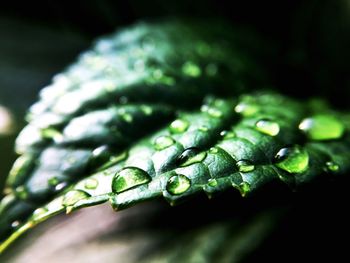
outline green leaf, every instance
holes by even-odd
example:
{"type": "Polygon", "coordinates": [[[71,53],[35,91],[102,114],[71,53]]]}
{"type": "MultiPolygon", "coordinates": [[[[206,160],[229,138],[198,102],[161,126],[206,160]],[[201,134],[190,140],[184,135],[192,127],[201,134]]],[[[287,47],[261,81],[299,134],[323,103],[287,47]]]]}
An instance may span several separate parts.
{"type": "Polygon", "coordinates": [[[0,205],[0,231],[5,240],[0,247],[1,252],[20,235],[37,224],[61,212],[69,213],[75,210],[109,201],[117,211],[146,200],[163,197],[171,204],[176,204],[199,193],[206,193],[209,197],[233,187],[244,197],[272,181],[281,181],[293,188],[304,183],[328,174],[344,174],[350,170],[350,159],[349,117],[324,106],[315,111],[312,103],[302,102],[271,92],[256,92],[238,96],[251,85],[260,81],[259,68],[240,50],[234,50],[235,39],[227,28],[210,24],[191,24],[173,21],[159,25],[140,24],[113,36],[98,41],[93,49],[83,54],[77,62],[65,72],[55,77],[52,85],[42,91],[40,101],[31,108],[28,118],[30,122],[17,139],[17,151],[22,155],[15,164],[7,182],[6,195],[0,205]],[[305,120],[315,120],[316,125],[305,126],[305,120]],[[336,132],[321,132],[329,128],[336,132]]]}
{"type": "MultiPolygon", "coordinates": [[[[78,61],[64,72],[54,76],[52,84],[42,90],[40,94],[40,100],[31,107],[27,116],[28,125],[22,131],[16,141],[16,151],[21,155],[15,163],[7,181],[6,194],[0,205],[0,234],[1,240],[7,236],[36,209],[66,189],[79,179],[97,171],[105,169],[127,157],[124,151],[139,139],[152,132],[172,120],[178,111],[197,109],[208,92],[223,95],[236,94],[244,89],[246,85],[253,85],[260,82],[263,75],[253,60],[237,47],[243,43],[227,25],[218,23],[168,20],[158,24],[140,23],[110,36],[99,39],[90,50],[80,55],[78,61]],[[231,87],[224,85],[228,81],[231,87]]],[[[170,142],[166,140],[160,140],[157,147],[166,147],[170,142]]],[[[173,131],[182,129],[174,123],[173,131]]]]}

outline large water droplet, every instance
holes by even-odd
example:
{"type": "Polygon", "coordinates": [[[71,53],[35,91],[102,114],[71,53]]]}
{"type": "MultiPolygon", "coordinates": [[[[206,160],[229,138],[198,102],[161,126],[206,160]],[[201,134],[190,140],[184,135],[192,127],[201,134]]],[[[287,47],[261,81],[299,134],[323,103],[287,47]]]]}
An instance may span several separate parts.
{"type": "Polygon", "coordinates": [[[340,168],[338,164],[332,161],[329,161],[325,163],[325,171],[327,172],[334,173],[338,171],[339,171],[340,168]]]}
{"type": "Polygon", "coordinates": [[[62,205],[67,208],[67,213],[71,211],[71,207],[79,201],[87,198],[91,196],[90,195],[84,191],[80,190],[71,190],[65,194],[62,203],[62,205]]]}
{"type": "Polygon", "coordinates": [[[99,183],[97,179],[93,178],[89,178],[85,180],[84,187],[87,189],[93,190],[96,189],[99,183]]]}
{"type": "Polygon", "coordinates": [[[241,160],[237,162],[236,165],[239,172],[245,173],[253,171],[255,168],[254,164],[248,160],[241,160]]]}
{"type": "Polygon", "coordinates": [[[117,173],[114,177],[112,183],[112,191],[116,193],[120,193],[140,185],[145,184],[151,181],[151,177],[143,170],[139,168],[135,167],[126,167],[117,173]]]}
{"type": "Polygon", "coordinates": [[[181,167],[189,166],[189,165],[200,162],[204,160],[207,154],[203,151],[201,152],[199,148],[194,147],[190,147],[190,148],[185,149],[182,154],[178,157],[177,162],[177,164],[181,167]]]}
{"type": "Polygon", "coordinates": [[[257,121],[254,128],[262,133],[272,136],[276,136],[279,132],[280,131],[280,127],[278,123],[272,121],[267,119],[264,119],[257,121]]]}
{"type": "Polygon", "coordinates": [[[309,161],[309,156],[306,150],[297,145],[292,147],[283,148],[276,154],[275,159],[275,163],[277,167],[290,173],[301,173],[305,171],[308,167],[309,161]]]}
{"type": "Polygon", "coordinates": [[[175,141],[172,137],[168,136],[159,136],[161,137],[157,137],[154,143],[154,146],[156,150],[161,150],[165,149],[169,147],[175,143],[175,141]]]}
{"type": "Polygon", "coordinates": [[[182,67],[182,72],[186,75],[187,75],[191,77],[199,77],[201,74],[201,68],[199,66],[192,62],[188,61],[189,62],[184,63],[182,67]]]}
{"type": "Polygon", "coordinates": [[[191,181],[184,175],[179,174],[174,176],[173,176],[169,179],[167,183],[166,188],[169,193],[173,195],[178,195],[182,194],[188,190],[191,186],[191,181]]]}
{"type": "Polygon", "coordinates": [[[181,133],[185,132],[188,128],[190,123],[184,120],[179,119],[177,120],[176,120],[171,123],[169,128],[171,133],[181,133]]]}
{"type": "Polygon", "coordinates": [[[331,115],[316,115],[305,119],[300,123],[299,128],[300,129],[305,132],[308,137],[313,140],[328,140],[341,138],[345,131],[345,125],[339,120],[335,117],[331,115]]]}

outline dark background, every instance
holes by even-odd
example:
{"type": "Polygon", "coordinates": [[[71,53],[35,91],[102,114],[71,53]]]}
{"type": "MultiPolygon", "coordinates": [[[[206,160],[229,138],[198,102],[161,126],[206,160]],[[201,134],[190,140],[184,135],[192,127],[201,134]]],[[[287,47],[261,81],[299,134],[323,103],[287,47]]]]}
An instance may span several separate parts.
{"type": "MultiPolygon", "coordinates": [[[[274,56],[266,59],[265,64],[271,71],[271,83],[284,92],[303,99],[312,96],[327,97],[335,107],[349,108],[350,88],[349,66],[350,56],[350,2],[345,0],[275,1],[270,0],[262,1],[212,1],[207,0],[181,1],[115,1],[109,0],[91,1],[23,1],[13,0],[0,3],[0,104],[4,105],[14,112],[18,127],[22,127],[25,110],[36,100],[37,92],[51,81],[52,76],[65,68],[83,50],[89,47],[90,41],[97,36],[111,32],[118,28],[140,20],[148,20],[166,16],[193,16],[205,19],[209,17],[220,17],[227,20],[234,25],[250,28],[272,43],[274,48],[274,56]]],[[[347,237],[349,217],[344,214],[348,207],[346,200],[347,180],[318,186],[314,190],[298,194],[291,204],[292,209],[281,224],[261,249],[252,256],[251,260],[256,261],[263,257],[284,261],[288,258],[295,261],[307,258],[311,259],[327,257],[334,260],[346,255],[345,245],[339,240],[347,237]]],[[[14,157],[11,150],[15,134],[5,137],[0,137],[0,178],[5,176],[14,157]]]]}

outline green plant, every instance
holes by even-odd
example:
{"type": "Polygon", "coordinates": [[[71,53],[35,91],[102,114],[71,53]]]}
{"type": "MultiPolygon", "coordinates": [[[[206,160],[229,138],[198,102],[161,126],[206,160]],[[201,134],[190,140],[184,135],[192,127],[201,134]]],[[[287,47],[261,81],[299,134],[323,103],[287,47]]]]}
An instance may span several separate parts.
{"type": "Polygon", "coordinates": [[[22,233],[46,219],[64,211],[68,213],[80,208],[99,204],[109,201],[115,209],[119,210],[149,199],[163,197],[173,205],[197,193],[204,192],[210,197],[234,186],[243,197],[272,181],[281,181],[292,188],[322,176],[343,174],[349,171],[349,118],[347,114],[335,111],[321,101],[299,101],[280,94],[278,90],[264,91],[263,85],[268,82],[260,65],[245,52],[244,41],[223,24],[170,21],[160,24],[139,24],[113,36],[99,40],[93,49],[83,54],[78,61],[65,72],[56,76],[52,85],[42,91],[40,101],[31,108],[27,117],[29,124],[17,138],[17,152],[21,155],[13,167],[7,182],[6,194],[0,206],[0,233],[5,241],[1,247],[2,251],[22,233]]]}

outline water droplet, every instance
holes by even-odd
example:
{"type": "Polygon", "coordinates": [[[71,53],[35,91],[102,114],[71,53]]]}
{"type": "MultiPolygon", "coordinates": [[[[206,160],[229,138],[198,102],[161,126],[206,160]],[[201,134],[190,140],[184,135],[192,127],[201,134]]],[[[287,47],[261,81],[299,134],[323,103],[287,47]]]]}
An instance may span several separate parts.
{"type": "Polygon", "coordinates": [[[218,184],[217,180],[213,178],[212,178],[208,180],[208,185],[211,187],[216,187],[218,184]]]}
{"type": "Polygon", "coordinates": [[[220,132],[220,135],[224,138],[222,139],[228,140],[226,139],[231,139],[237,136],[236,135],[233,131],[225,131],[227,130],[220,132]]]}
{"type": "Polygon", "coordinates": [[[31,220],[35,221],[39,220],[45,216],[49,211],[47,208],[40,208],[36,209],[33,213],[33,217],[32,215],[31,220]]]}
{"type": "Polygon", "coordinates": [[[266,119],[262,119],[262,120],[257,121],[254,128],[262,133],[272,136],[276,136],[279,132],[280,131],[280,127],[278,123],[266,119]]]}
{"type": "Polygon", "coordinates": [[[297,145],[291,147],[283,148],[279,150],[275,157],[276,166],[281,169],[286,171],[290,173],[301,173],[305,171],[308,167],[309,161],[309,156],[306,150],[297,145]]]}
{"type": "Polygon", "coordinates": [[[153,109],[149,106],[147,105],[143,105],[140,107],[143,113],[147,116],[151,115],[153,113],[153,109]]]}
{"type": "Polygon", "coordinates": [[[17,228],[20,224],[20,221],[16,220],[17,221],[13,221],[11,224],[12,229],[13,228],[17,228]]]}
{"type": "Polygon", "coordinates": [[[61,182],[63,183],[60,183],[55,186],[55,191],[58,192],[64,189],[67,185],[67,183],[65,182],[61,182]]]}
{"type": "Polygon", "coordinates": [[[27,189],[23,186],[18,186],[15,190],[15,194],[19,199],[24,200],[28,198],[28,193],[27,189]]]}
{"type": "Polygon", "coordinates": [[[104,145],[102,146],[101,146],[93,150],[92,154],[94,158],[98,157],[102,155],[107,151],[109,150],[109,149],[108,145],[104,145]]]}
{"type": "Polygon", "coordinates": [[[99,183],[97,179],[93,178],[89,178],[85,180],[84,187],[87,189],[93,190],[96,189],[99,183]]]}
{"type": "Polygon", "coordinates": [[[166,186],[166,190],[171,194],[174,195],[178,195],[182,194],[188,190],[191,186],[191,181],[186,176],[181,174],[177,174],[177,175],[171,177],[168,181],[166,186]]]}
{"type": "Polygon", "coordinates": [[[199,77],[201,74],[201,70],[199,66],[192,62],[188,61],[189,62],[184,63],[182,67],[182,72],[186,75],[187,75],[191,77],[199,77]]]}
{"type": "Polygon", "coordinates": [[[83,200],[89,197],[90,197],[90,195],[84,191],[80,190],[71,190],[64,195],[64,197],[62,201],[62,205],[67,208],[67,212],[71,211],[71,209],[70,207],[74,206],[78,201],[83,200]]]}
{"type": "Polygon", "coordinates": [[[305,132],[308,137],[313,140],[328,140],[341,138],[345,131],[345,125],[339,120],[335,117],[331,115],[317,115],[312,117],[304,119],[300,124],[298,128],[305,132]]]}
{"type": "Polygon", "coordinates": [[[63,137],[62,133],[57,130],[53,128],[46,128],[41,130],[41,136],[44,138],[48,139],[52,139],[54,142],[59,143],[63,141],[63,137]]]}
{"type": "Polygon", "coordinates": [[[161,137],[157,137],[154,143],[154,146],[156,150],[161,150],[165,149],[169,147],[175,143],[175,141],[172,137],[168,136],[159,136],[161,137]]]}
{"type": "Polygon", "coordinates": [[[248,160],[241,160],[237,162],[236,165],[239,172],[245,173],[253,171],[255,168],[254,164],[248,160]]]}
{"type": "Polygon", "coordinates": [[[117,173],[114,177],[112,183],[112,191],[115,193],[120,193],[140,185],[145,184],[151,181],[151,177],[143,170],[139,168],[135,167],[126,167],[117,173]]]}
{"type": "Polygon", "coordinates": [[[206,132],[210,129],[208,127],[203,125],[204,126],[200,126],[198,129],[198,130],[204,132],[206,132]]]}
{"type": "Polygon", "coordinates": [[[249,183],[245,182],[242,182],[238,187],[240,192],[243,197],[250,192],[250,188],[251,188],[249,183]]]}
{"type": "Polygon", "coordinates": [[[188,128],[189,127],[189,123],[188,122],[184,120],[179,119],[177,120],[176,120],[171,123],[169,128],[171,133],[181,133],[185,132],[188,128]]]}
{"type": "Polygon", "coordinates": [[[217,154],[219,150],[217,147],[212,147],[209,149],[209,153],[212,154],[217,154]]]}
{"type": "Polygon", "coordinates": [[[132,115],[128,113],[124,113],[123,115],[122,113],[122,119],[127,122],[130,123],[133,121],[133,116],[132,115]]]}
{"type": "Polygon", "coordinates": [[[222,117],[223,113],[218,109],[207,105],[203,105],[201,108],[202,113],[203,112],[207,112],[206,113],[213,117],[218,118],[222,117]]]}
{"type": "Polygon", "coordinates": [[[177,165],[179,165],[181,167],[189,166],[189,165],[203,161],[207,155],[205,151],[203,151],[201,152],[199,148],[194,147],[190,147],[190,148],[185,149],[182,153],[178,158],[177,161],[177,165]]]}
{"type": "Polygon", "coordinates": [[[235,107],[235,111],[240,114],[246,117],[252,116],[253,115],[259,111],[259,107],[254,103],[246,102],[241,102],[235,107]]]}
{"type": "Polygon", "coordinates": [[[219,110],[215,108],[209,107],[207,111],[208,114],[213,117],[218,118],[222,117],[223,113],[219,110]]]}
{"type": "Polygon", "coordinates": [[[332,161],[329,161],[325,163],[325,171],[328,172],[334,173],[335,172],[339,171],[340,168],[338,164],[332,161]]]}

